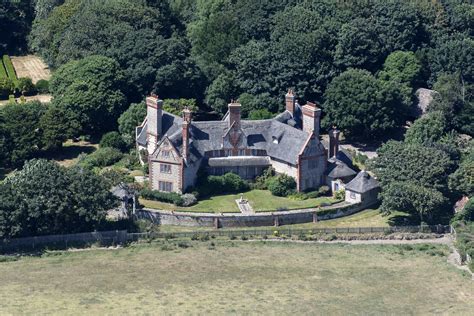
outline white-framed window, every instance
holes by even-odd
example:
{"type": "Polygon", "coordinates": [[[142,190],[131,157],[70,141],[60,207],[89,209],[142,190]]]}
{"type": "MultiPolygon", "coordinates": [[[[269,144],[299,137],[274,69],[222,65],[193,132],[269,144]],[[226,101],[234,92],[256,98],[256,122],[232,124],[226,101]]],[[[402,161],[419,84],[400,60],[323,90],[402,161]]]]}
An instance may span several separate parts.
{"type": "Polygon", "coordinates": [[[169,164],[160,164],[160,172],[162,173],[166,173],[171,174],[171,165],[169,164]]]}
{"type": "Polygon", "coordinates": [[[245,156],[245,149],[240,149],[239,152],[239,156],[245,156]]]}
{"type": "Polygon", "coordinates": [[[166,158],[170,157],[170,151],[168,150],[163,150],[162,152],[162,156],[166,158]]]}
{"type": "Polygon", "coordinates": [[[356,194],[355,193],[351,191],[350,194],[350,198],[352,199],[356,199],[356,194]]]}
{"type": "Polygon", "coordinates": [[[159,189],[160,191],[171,192],[173,186],[171,182],[161,181],[159,181],[159,189]]]}

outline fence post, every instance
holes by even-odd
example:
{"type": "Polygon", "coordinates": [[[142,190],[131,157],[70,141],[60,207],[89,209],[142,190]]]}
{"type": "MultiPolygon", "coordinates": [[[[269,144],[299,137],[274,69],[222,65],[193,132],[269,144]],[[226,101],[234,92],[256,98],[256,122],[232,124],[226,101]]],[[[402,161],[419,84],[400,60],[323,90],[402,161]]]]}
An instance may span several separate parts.
{"type": "Polygon", "coordinates": [[[317,212],[314,212],[313,215],[313,223],[317,223],[318,221],[318,219],[317,212]]]}

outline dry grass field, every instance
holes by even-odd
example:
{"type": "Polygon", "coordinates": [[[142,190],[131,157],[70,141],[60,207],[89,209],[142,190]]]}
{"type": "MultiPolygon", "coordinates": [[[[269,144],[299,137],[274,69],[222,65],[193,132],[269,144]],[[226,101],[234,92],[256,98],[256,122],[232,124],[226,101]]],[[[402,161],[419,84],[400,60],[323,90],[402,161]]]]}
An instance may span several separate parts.
{"type": "Polygon", "coordinates": [[[48,67],[38,56],[32,55],[28,55],[26,56],[12,56],[11,59],[16,72],[18,78],[27,77],[31,78],[34,83],[42,79],[49,80],[51,76],[51,73],[48,67]]]}
{"type": "Polygon", "coordinates": [[[50,253],[41,257],[22,258],[18,261],[0,263],[0,314],[45,314],[77,315],[148,314],[159,315],[192,314],[244,314],[248,315],[275,314],[317,314],[360,315],[375,314],[420,315],[427,314],[468,315],[474,310],[474,281],[446,262],[447,247],[433,245],[401,246],[296,244],[263,242],[225,241],[171,241],[131,246],[117,250],[95,250],[61,253],[50,253]]]}

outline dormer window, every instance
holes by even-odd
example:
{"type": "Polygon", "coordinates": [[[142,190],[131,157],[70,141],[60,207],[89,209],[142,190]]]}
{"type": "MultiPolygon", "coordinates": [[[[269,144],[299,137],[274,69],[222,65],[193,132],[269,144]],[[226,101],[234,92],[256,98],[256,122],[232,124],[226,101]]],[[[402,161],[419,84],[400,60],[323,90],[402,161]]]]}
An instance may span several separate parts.
{"type": "Polygon", "coordinates": [[[272,142],[275,144],[279,144],[279,139],[277,137],[273,136],[272,137],[272,142]]]}

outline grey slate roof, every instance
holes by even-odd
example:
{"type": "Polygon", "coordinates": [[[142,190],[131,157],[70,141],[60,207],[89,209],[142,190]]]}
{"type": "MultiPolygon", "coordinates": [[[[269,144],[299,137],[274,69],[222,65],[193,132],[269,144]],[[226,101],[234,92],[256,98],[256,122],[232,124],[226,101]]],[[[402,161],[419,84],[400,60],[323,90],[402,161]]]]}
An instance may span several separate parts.
{"type": "Polygon", "coordinates": [[[328,177],[332,178],[333,179],[337,179],[349,177],[354,176],[357,174],[354,170],[350,168],[344,163],[342,161],[336,160],[335,162],[330,164],[329,169],[328,177]]]}
{"type": "Polygon", "coordinates": [[[358,193],[364,193],[380,187],[378,181],[376,180],[365,171],[360,171],[354,179],[347,184],[346,183],[345,190],[347,190],[352,191],[358,193]]]}
{"type": "MultiPolygon", "coordinates": [[[[173,114],[163,111],[162,126],[162,131],[163,135],[171,135],[176,132],[181,130],[182,118],[173,114]]],[[[147,141],[146,137],[148,125],[146,118],[144,122],[142,128],[137,130],[138,134],[137,139],[137,143],[142,146],[146,146],[146,141],[147,141]]]]}
{"type": "MultiPolygon", "coordinates": [[[[286,123],[298,124],[289,112],[285,111],[272,119],[260,120],[241,120],[241,128],[246,137],[247,144],[247,148],[265,150],[271,158],[295,165],[299,154],[309,136],[307,132],[289,125],[286,123]]],[[[223,137],[230,127],[227,119],[220,121],[192,121],[190,127],[190,147],[191,161],[195,161],[204,156],[205,152],[213,150],[218,150],[222,149],[223,137]]],[[[163,111],[163,134],[168,136],[173,145],[179,150],[182,145],[182,139],[181,130],[182,118],[163,111]]],[[[137,141],[141,146],[146,146],[147,121],[145,120],[142,128],[137,137],[137,141]]]]}
{"type": "Polygon", "coordinates": [[[222,167],[243,166],[260,166],[264,167],[266,166],[270,166],[271,164],[270,160],[268,156],[233,156],[229,157],[224,157],[208,158],[208,165],[212,167],[222,167]]]}

